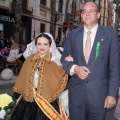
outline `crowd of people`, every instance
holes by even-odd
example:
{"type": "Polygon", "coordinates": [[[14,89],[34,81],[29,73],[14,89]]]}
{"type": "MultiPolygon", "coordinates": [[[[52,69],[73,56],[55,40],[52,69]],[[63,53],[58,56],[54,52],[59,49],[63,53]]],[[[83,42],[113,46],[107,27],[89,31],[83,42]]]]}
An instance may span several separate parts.
{"type": "Polygon", "coordinates": [[[10,64],[18,64],[18,74],[21,68],[23,63],[24,63],[25,59],[23,56],[23,54],[26,48],[26,44],[18,45],[20,44],[15,43],[13,35],[12,37],[11,35],[10,39],[5,38],[5,40],[3,40],[3,31],[0,31],[0,66],[2,67],[1,70],[4,69],[6,62],[10,64]]]}
{"type": "Polygon", "coordinates": [[[10,49],[12,44],[15,43],[14,38],[12,35],[10,38],[7,38],[3,39],[3,32],[4,31],[0,30],[0,49],[1,51],[4,47],[8,47],[6,48],[10,49]]]}
{"type": "MultiPolygon", "coordinates": [[[[7,56],[7,61],[11,62],[15,61],[20,62],[21,55],[23,58],[21,71],[13,88],[14,93],[13,98],[16,104],[15,109],[11,117],[11,120],[51,120],[49,119],[56,120],[105,120],[106,110],[115,106],[117,102],[119,86],[120,86],[120,66],[119,59],[120,61],[119,52],[119,46],[118,37],[116,31],[112,29],[98,24],[98,21],[100,17],[100,11],[96,3],[92,2],[86,2],[83,6],[81,12],[81,18],[84,25],[69,32],[65,41],[64,45],[63,52],[60,53],[57,48],[54,40],[51,34],[47,33],[42,33],[38,34],[32,42],[25,47],[25,45],[20,51],[17,44],[13,43],[9,52],[8,58],[7,56]],[[67,97],[62,100],[68,99],[68,108],[69,114],[63,115],[64,106],[62,106],[59,96],[63,95],[66,89],[68,89],[67,97]],[[16,53],[15,58],[13,53],[16,53]],[[69,83],[67,82],[69,77],[69,83]],[[63,107],[63,109],[60,108],[63,107]]],[[[120,118],[120,113],[117,113],[117,116],[115,113],[115,118],[119,120],[120,118]]],[[[56,42],[59,43],[59,38],[57,38],[56,42]]],[[[120,109],[118,106],[118,110],[120,109]]]]}

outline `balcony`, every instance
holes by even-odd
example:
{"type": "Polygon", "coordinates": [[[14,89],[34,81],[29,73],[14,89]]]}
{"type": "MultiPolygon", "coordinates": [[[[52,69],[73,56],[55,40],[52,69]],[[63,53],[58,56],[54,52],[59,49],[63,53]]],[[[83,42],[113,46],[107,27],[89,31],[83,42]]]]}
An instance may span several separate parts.
{"type": "MultiPolygon", "coordinates": [[[[22,3],[22,14],[26,14],[31,16],[33,13],[33,8],[30,6],[28,6],[27,0],[23,0],[22,3]]],[[[12,2],[11,3],[11,9],[12,7],[11,11],[14,12],[15,10],[16,2],[14,1],[12,2]]]]}

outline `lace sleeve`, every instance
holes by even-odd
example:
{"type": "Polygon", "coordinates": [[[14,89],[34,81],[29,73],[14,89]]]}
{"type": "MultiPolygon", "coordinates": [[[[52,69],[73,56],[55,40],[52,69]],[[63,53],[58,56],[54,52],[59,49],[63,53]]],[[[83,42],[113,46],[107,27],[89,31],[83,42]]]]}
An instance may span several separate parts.
{"type": "Polygon", "coordinates": [[[69,109],[68,105],[69,107],[68,102],[68,89],[66,90],[59,96],[59,100],[61,101],[64,108],[68,116],[69,116],[69,109]]]}

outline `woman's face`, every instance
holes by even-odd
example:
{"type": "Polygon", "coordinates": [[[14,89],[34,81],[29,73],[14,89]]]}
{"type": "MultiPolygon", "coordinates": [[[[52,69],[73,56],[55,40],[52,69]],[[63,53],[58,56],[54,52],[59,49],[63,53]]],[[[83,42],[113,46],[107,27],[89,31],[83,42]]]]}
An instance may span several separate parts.
{"type": "Polygon", "coordinates": [[[43,37],[41,37],[37,39],[37,43],[36,46],[39,53],[40,57],[44,57],[46,55],[50,48],[49,41],[49,40],[43,37]]]}

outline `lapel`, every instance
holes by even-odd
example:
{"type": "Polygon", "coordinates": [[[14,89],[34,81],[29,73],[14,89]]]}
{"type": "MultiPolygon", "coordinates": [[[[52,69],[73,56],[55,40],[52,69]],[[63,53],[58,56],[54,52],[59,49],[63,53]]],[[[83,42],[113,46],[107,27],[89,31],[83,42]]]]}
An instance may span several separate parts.
{"type": "Polygon", "coordinates": [[[77,54],[79,58],[82,58],[80,59],[84,62],[82,63],[85,64],[88,66],[95,63],[94,62],[94,61],[96,53],[96,48],[97,42],[101,42],[101,41],[104,37],[104,30],[101,25],[98,25],[98,27],[95,38],[91,53],[88,63],[87,65],[86,63],[83,51],[83,36],[84,28],[82,27],[81,26],[80,30],[78,30],[77,34],[76,32],[75,41],[75,46],[77,50],[77,54]]]}
{"type": "Polygon", "coordinates": [[[104,29],[103,31],[102,26],[98,25],[98,30],[97,30],[94,42],[91,53],[88,63],[89,66],[91,63],[94,63],[94,61],[96,53],[96,48],[97,42],[101,42],[101,41],[104,36],[104,29]]]}
{"type": "Polygon", "coordinates": [[[75,43],[76,48],[77,46],[77,50],[78,54],[77,52],[78,56],[80,56],[81,60],[84,62],[85,62],[84,58],[83,49],[83,31],[84,31],[83,27],[81,27],[76,36],[75,43]]]}

